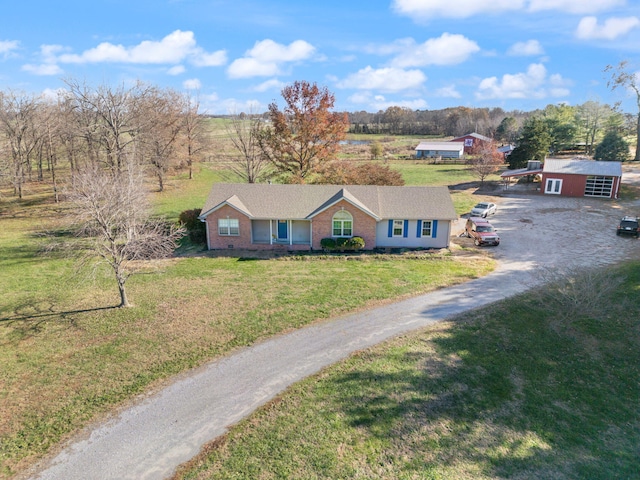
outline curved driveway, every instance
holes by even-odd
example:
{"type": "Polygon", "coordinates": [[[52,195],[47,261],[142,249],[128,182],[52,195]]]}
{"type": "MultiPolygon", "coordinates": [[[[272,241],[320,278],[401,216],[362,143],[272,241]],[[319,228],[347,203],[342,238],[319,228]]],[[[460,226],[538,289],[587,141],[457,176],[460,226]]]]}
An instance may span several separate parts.
{"type": "MultiPolygon", "coordinates": [[[[502,245],[491,250],[500,264],[495,272],[483,278],[386,306],[324,322],[273,338],[207,365],[179,378],[168,387],[144,399],[112,419],[85,432],[45,465],[31,478],[48,479],[161,479],[171,476],[177,466],[195,456],[203,445],[225,432],[227,428],[267,402],[290,385],[346,357],[354,351],[374,345],[394,336],[423,327],[466,310],[487,304],[526,290],[538,281],[536,274],[540,268],[555,268],[613,263],[625,257],[639,258],[640,240],[615,236],[615,224],[624,213],[640,213],[638,204],[621,205],[609,200],[561,198],[537,195],[519,195],[497,191],[498,213],[491,219],[502,237],[502,245]]],[[[457,243],[468,239],[456,238],[457,243]]]]}

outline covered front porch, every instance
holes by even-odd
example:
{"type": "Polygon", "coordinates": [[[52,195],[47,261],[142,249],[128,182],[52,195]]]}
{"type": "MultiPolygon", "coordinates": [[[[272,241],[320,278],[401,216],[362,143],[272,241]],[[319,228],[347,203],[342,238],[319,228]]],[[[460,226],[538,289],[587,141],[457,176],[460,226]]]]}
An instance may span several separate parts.
{"type": "Polygon", "coordinates": [[[252,243],[264,245],[305,245],[311,248],[312,244],[312,222],[308,220],[274,219],[269,219],[265,220],[252,220],[252,243]]]}

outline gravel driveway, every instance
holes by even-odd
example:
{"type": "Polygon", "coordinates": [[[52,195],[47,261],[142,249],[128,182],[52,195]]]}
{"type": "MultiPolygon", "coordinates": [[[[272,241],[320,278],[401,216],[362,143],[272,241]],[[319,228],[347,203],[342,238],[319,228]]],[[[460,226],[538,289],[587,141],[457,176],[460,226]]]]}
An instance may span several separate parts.
{"type": "MultiPolygon", "coordinates": [[[[640,206],[635,202],[624,203],[603,199],[552,197],[548,196],[510,194],[500,197],[489,197],[499,205],[497,214],[488,218],[501,236],[500,247],[482,247],[492,249],[492,255],[499,261],[501,270],[518,269],[532,270],[535,277],[535,268],[561,268],[567,266],[594,266],[614,263],[625,258],[638,258],[640,243],[633,237],[616,235],[615,230],[620,218],[626,214],[640,215],[640,206]]],[[[455,238],[454,243],[472,245],[471,239],[455,238]]],[[[463,231],[465,219],[460,219],[456,231],[463,231]]]]}
{"type": "MultiPolygon", "coordinates": [[[[497,191],[491,197],[498,205],[498,213],[489,219],[498,229],[502,242],[499,247],[486,247],[499,261],[499,268],[490,275],[464,284],[375,309],[327,321],[274,338],[207,365],[180,378],[164,390],[142,399],[135,405],[106,422],[88,429],[54,458],[42,463],[32,478],[73,480],[104,479],[162,479],[171,475],[177,466],[195,456],[203,445],[225,432],[228,427],[251,413],[290,385],[359,350],[374,345],[394,336],[426,326],[443,319],[526,290],[538,281],[541,268],[561,268],[565,266],[593,266],[616,262],[624,258],[640,258],[640,239],[615,236],[615,228],[620,217],[626,214],[640,214],[640,204],[598,199],[576,199],[497,191]]],[[[454,243],[467,243],[473,248],[470,239],[455,237],[454,243]]],[[[462,219],[456,227],[462,232],[462,219]]]]}

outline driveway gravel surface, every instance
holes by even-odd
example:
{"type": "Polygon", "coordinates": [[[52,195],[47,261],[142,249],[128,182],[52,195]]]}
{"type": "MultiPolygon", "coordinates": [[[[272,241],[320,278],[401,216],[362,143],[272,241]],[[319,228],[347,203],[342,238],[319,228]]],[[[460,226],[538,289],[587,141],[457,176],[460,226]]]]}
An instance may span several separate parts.
{"type": "MultiPolygon", "coordinates": [[[[106,422],[87,429],[53,458],[41,463],[28,475],[38,479],[162,479],[173,475],[177,466],[193,458],[204,444],[223,434],[229,426],[245,417],[292,384],[357,351],[403,333],[421,328],[443,319],[524,291],[539,283],[541,269],[605,265],[627,258],[640,258],[640,241],[634,238],[615,236],[615,226],[624,214],[640,215],[640,203],[600,199],[566,198],[497,190],[482,198],[499,204],[497,214],[489,218],[498,231],[502,241],[499,247],[484,247],[500,262],[496,271],[486,277],[382,307],[319,323],[266,341],[209,364],[178,378],[167,388],[143,398],[106,422]]],[[[472,246],[471,240],[457,235],[462,232],[465,219],[459,219],[452,242],[472,246]]],[[[628,182],[640,181],[640,175],[629,176],[628,182]]]]}

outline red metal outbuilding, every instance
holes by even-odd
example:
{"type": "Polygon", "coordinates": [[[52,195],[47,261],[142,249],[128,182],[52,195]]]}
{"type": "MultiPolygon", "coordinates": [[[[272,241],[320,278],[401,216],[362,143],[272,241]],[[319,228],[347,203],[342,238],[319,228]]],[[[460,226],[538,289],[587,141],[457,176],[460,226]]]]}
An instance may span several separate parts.
{"type": "Polygon", "coordinates": [[[548,159],[544,162],[542,173],[541,192],[545,194],[552,194],[564,196],[579,197],[583,196],[609,198],[618,198],[622,173],[621,162],[613,161],[570,160],[548,159]]]}

